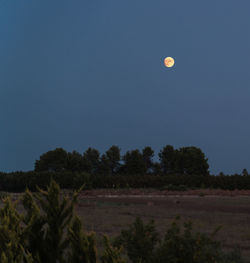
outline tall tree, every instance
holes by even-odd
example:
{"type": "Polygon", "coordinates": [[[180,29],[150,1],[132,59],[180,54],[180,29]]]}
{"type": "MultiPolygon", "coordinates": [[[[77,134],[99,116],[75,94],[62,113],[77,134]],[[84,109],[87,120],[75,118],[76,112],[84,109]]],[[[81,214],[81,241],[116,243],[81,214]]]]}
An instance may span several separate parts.
{"type": "Polygon", "coordinates": [[[247,169],[245,168],[243,169],[241,174],[243,175],[241,176],[248,176],[249,175],[247,169]]]}
{"type": "Polygon", "coordinates": [[[161,168],[163,173],[166,174],[172,173],[175,171],[176,157],[177,157],[176,152],[173,146],[169,145],[166,145],[160,152],[158,155],[159,156],[161,168]]]}
{"type": "Polygon", "coordinates": [[[57,148],[54,150],[52,150],[45,153],[40,156],[40,160],[36,160],[35,165],[35,171],[48,171],[59,172],[65,170],[65,169],[67,165],[67,159],[68,155],[66,151],[62,148],[57,148]]]}
{"type": "Polygon", "coordinates": [[[37,193],[33,195],[30,191],[26,190],[25,194],[23,197],[23,205],[27,213],[24,217],[24,222],[27,227],[25,232],[27,238],[26,245],[28,249],[34,257],[36,262],[46,262],[50,263],[55,262],[65,262],[64,259],[65,255],[64,250],[68,245],[68,241],[65,235],[67,228],[72,220],[75,205],[77,201],[78,192],[75,192],[72,199],[70,200],[64,196],[60,199],[60,189],[56,182],[52,180],[47,191],[39,189],[37,193]]]}
{"type": "Polygon", "coordinates": [[[123,167],[123,171],[127,174],[134,174],[143,175],[145,174],[147,169],[142,155],[138,149],[134,150],[125,152],[127,153],[123,156],[124,165],[123,167]]]}
{"type": "Polygon", "coordinates": [[[77,151],[73,151],[71,154],[69,151],[67,158],[67,164],[66,169],[71,171],[74,172],[78,172],[83,171],[83,156],[79,153],[77,151]]]}
{"type": "Polygon", "coordinates": [[[109,150],[106,151],[106,156],[108,160],[111,172],[111,175],[113,175],[119,170],[120,164],[120,160],[121,158],[120,153],[120,149],[118,146],[112,145],[109,150]]]}
{"type": "Polygon", "coordinates": [[[103,175],[111,175],[111,171],[109,159],[107,158],[106,154],[103,154],[101,157],[99,166],[98,170],[98,174],[103,175]]]}
{"type": "Polygon", "coordinates": [[[178,168],[179,166],[181,172],[185,174],[202,175],[208,175],[209,173],[208,168],[209,170],[208,160],[209,159],[205,158],[205,154],[202,152],[200,148],[195,147],[191,146],[192,147],[184,147],[179,149],[178,152],[179,157],[178,168]]]}
{"type": "Polygon", "coordinates": [[[143,161],[144,160],[146,167],[147,170],[146,171],[147,173],[151,173],[153,170],[154,165],[153,160],[154,152],[151,147],[148,146],[146,147],[142,150],[143,161]]]}
{"type": "Polygon", "coordinates": [[[98,171],[99,166],[100,162],[100,155],[99,151],[93,148],[89,147],[83,154],[83,166],[84,171],[94,174],[96,174],[98,171]]]}

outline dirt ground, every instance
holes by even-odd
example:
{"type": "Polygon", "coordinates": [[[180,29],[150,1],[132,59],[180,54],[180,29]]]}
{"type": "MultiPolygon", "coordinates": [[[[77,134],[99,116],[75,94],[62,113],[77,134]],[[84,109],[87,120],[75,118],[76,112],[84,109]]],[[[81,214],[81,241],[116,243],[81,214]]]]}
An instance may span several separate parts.
{"type": "Polygon", "coordinates": [[[230,249],[236,246],[240,247],[243,253],[244,257],[249,258],[250,254],[250,191],[241,191],[203,190],[196,190],[181,192],[175,192],[148,190],[121,190],[121,191],[110,189],[112,190],[99,190],[83,191],[80,195],[77,213],[82,218],[86,231],[96,231],[99,237],[102,234],[107,234],[112,237],[116,236],[122,229],[126,229],[128,225],[134,221],[136,216],[139,216],[146,222],[153,218],[158,231],[163,235],[168,227],[174,219],[176,215],[180,215],[183,221],[188,220],[192,221],[195,230],[210,233],[217,227],[222,225],[222,228],[217,235],[217,239],[223,243],[225,249],[230,249]]]}
{"type": "Polygon", "coordinates": [[[111,195],[113,196],[117,195],[121,196],[123,195],[127,196],[131,195],[134,196],[143,195],[152,196],[150,195],[157,196],[165,196],[182,195],[187,196],[185,195],[191,196],[195,195],[201,196],[205,195],[214,196],[250,196],[250,190],[232,190],[210,189],[198,189],[183,191],[174,191],[162,190],[158,190],[151,188],[147,188],[143,189],[102,189],[86,190],[82,191],[81,195],[92,196],[107,196],[111,195]]]}

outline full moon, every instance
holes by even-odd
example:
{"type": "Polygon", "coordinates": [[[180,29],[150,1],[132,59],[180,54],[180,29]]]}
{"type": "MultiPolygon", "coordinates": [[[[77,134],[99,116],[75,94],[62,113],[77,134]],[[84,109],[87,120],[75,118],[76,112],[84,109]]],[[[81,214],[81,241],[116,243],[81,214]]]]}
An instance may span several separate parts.
{"type": "Polygon", "coordinates": [[[164,60],[164,65],[167,67],[173,67],[173,66],[175,62],[173,58],[171,57],[166,57],[164,60]]]}

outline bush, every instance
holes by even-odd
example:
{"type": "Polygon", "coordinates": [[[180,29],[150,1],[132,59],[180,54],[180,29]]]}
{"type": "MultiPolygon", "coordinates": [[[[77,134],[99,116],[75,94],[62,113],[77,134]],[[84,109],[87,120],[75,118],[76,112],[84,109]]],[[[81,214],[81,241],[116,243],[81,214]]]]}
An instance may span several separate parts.
{"type": "Polygon", "coordinates": [[[0,199],[3,200],[9,196],[8,193],[4,192],[1,191],[0,194],[0,199]]]}
{"type": "Polygon", "coordinates": [[[218,227],[212,234],[208,234],[192,231],[192,222],[184,222],[182,226],[180,223],[180,218],[177,217],[170,227],[167,231],[163,240],[160,240],[158,234],[155,229],[153,221],[151,221],[148,225],[144,225],[141,219],[137,218],[135,222],[131,225],[130,225],[128,230],[123,230],[119,236],[114,240],[114,246],[120,247],[123,246],[128,256],[133,263],[145,263],[149,262],[162,263],[170,262],[169,263],[217,263],[242,263],[242,258],[239,250],[235,250],[228,254],[224,253],[219,242],[214,240],[214,237],[221,227],[218,227]]]}
{"type": "MultiPolygon", "coordinates": [[[[43,262],[53,263],[57,262],[64,263],[83,263],[81,262],[93,263],[97,263],[97,255],[95,237],[95,233],[86,233],[83,231],[80,219],[74,213],[74,207],[77,202],[77,198],[78,192],[75,192],[71,200],[64,196],[60,197],[60,189],[58,184],[52,180],[46,191],[41,189],[36,193],[32,194],[28,189],[21,200],[25,213],[20,215],[16,209],[17,202],[13,203],[10,198],[6,198],[4,207],[0,209],[0,262],[7,263],[45,263],[43,262]]],[[[108,245],[109,240],[106,240],[106,248],[104,251],[104,258],[103,263],[113,263],[112,256],[116,258],[116,263],[122,263],[120,256],[120,251],[108,245]]]]}
{"type": "Polygon", "coordinates": [[[221,258],[221,251],[220,244],[212,239],[210,235],[199,233],[200,232],[194,233],[192,231],[192,224],[189,222],[185,222],[181,228],[177,218],[175,222],[173,222],[171,226],[167,231],[163,240],[157,250],[155,256],[155,262],[159,263],[172,262],[182,262],[184,258],[186,263],[203,263],[220,262],[221,258]]]}
{"type": "Polygon", "coordinates": [[[155,247],[159,240],[158,233],[157,233],[154,225],[154,221],[152,220],[146,225],[144,225],[142,220],[138,216],[134,223],[130,226],[128,230],[122,230],[120,235],[115,239],[114,244],[115,247],[119,247],[123,246],[126,249],[128,256],[133,263],[149,263],[154,262],[154,251],[155,247]]]}

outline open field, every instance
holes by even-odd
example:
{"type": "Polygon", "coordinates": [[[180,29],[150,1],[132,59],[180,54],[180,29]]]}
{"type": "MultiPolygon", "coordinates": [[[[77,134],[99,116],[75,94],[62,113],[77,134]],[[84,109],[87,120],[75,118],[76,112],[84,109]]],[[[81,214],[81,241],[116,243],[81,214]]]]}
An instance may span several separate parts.
{"type": "Polygon", "coordinates": [[[77,208],[77,213],[81,216],[86,230],[93,230],[99,234],[104,233],[112,237],[117,235],[121,230],[134,221],[136,216],[140,216],[143,220],[147,222],[151,219],[155,219],[155,224],[160,233],[163,234],[176,215],[180,215],[185,220],[191,220],[195,229],[204,232],[212,232],[217,226],[222,225],[223,227],[217,235],[217,239],[221,241],[224,245],[225,249],[229,249],[239,245],[245,258],[249,258],[250,254],[250,196],[245,195],[238,190],[238,195],[227,190],[227,195],[219,195],[219,190],[216,196],[212,191],[209,196],[207,190],[198,190],[195,196],[187,192],[178,193],[172,192],[165,195],[161,192],[154,191],[154,194],[148,190],[147,194],[134,189],[134,196],[131,192],[126,192],[127,197],[123,191],[111,190],[95,190],[91,191],[84,191],[79,198],[79,204],[77,208]]]}

